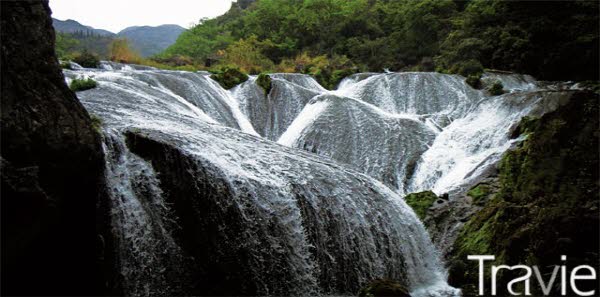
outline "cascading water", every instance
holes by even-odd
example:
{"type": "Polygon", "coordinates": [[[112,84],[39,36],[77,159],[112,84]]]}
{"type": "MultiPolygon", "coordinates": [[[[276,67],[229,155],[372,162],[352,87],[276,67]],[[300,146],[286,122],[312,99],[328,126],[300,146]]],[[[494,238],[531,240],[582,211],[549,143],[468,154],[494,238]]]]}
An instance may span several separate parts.
{"type": "Polygon", "coordinates": [[[439,194],[455,191],[475,180],[490,166],[495,164],[515,140],[510,140],[510,130],[524,115],[538,116],[556,108],[564,93],[540,90],[531,76],[493,73],[486,74],[484,79],[488,81],[496,80],[505,83],[511,93],[501,96],[487,96],[484,92],[471,89],[460,76],[435,73],[408,73],[357,74],[345,79],[336,91],[330,92],[338,98],[336,104],[323,103],[330,100],[320,99],[323,95],[312,100],[277,142],[281,144],[311,151],[334,159],[372,176],[396,190],[400,195],[427,190],[432,190],[439,194]],[[384,119],[404,119],[393,124],[384,119]],[[360,106],[361,112],[355,110],[360,106]]]}
{"type": "MultiPolygon", "coordinates": [[[[103,121],[107,165],[106,174],[111,197],[112,219],[122,286],[127,295],[212,295],[227,294],[276,295],[353,294],[369,280],[384,277],[395,279],[407,285],[415,296],[453,296],[458,292],[445,284],[445,271],[423,225],[398,194],[376,180],[340,165],[333,160],[280,145],[253,135],[253,127],[271,117],[264,110],[252,107],[252,98],[239,99],[252,86],[244,85],[228,93],[208,78],[208,74],[142,69],[111,64],[111,70],[64,70],[68,80],[81,76],[92,76],[98,83],[98,88],[77,93],[85,107],[103,121]],[[260,116],[247,120],[242,114],[253,110],[260,116]]],[[[417,139],[413,145],[409,136],[389,146],[407,152],[416,146],[422,152],[435,134],[416,117],[406,117],[389,114],[382,116],[373,107],[355,99],[325,95],[305,108],[321,103],[329,106],[340,105],[339,110],[331,113],[332,118],[373,116],[373,122],[358,118],[365,133],[384,133],[376,126],[380,123],[389,126],[380,140],[397,133],[412,133],[417,139]]],[[[265,110],[283,115],[273,116],[267,130],[256,129],[260,134],[276,138],[295,122],[294,118],[312,97],[326,92],[305,76],[282,75],[274,80],[274,88],[266,100],[278,100],[265,110]],[[285,98],[295,94],[303,94],[301,98],[285,98]]]]}
{"type": "Polygon", "coordinates": [[[439,193],[452,191],[476,178],[489,166],[494,165],[514,140],[509,139],[510,128],[524,115],[539,115],[556,108],[564,94],[537,90],[537,83],[529,77],[489,73],[486,79],[502,80],[512,93],[493,97],[468,87],[459,76],[430,73],[357,74],[344,80],[336,91],[327,91],[305,74],[272,74],[272,90],[267,94],[256,83],[256,76],[230,91],[224,90],[205,73],[156,70],[148,67],[102,62],[102,70],[81,69],[64,71],[68,80],[81,76],[91,76],[100,83],[96,89],[77,93],[85,107],[103,120],[107,166],[106,171],[111,198],[113,227],[123,290],[129,295],[168,294],[218,295],[223,294],[284,295],[353,294],[367,281],[380,277],[393,278],[406,284],[415,296],[451,296],[458,293],[445,284],[445,272],[423,226],[400,197],[406,193],[430,189],[439,193]]]}

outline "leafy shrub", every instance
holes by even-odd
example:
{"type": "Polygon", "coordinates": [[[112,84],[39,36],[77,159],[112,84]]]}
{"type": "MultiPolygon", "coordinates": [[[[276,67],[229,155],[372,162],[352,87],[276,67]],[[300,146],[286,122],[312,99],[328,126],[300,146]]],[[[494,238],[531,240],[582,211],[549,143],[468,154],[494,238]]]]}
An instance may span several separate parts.
{"type": "Polygon", "coordinates": [[[70,84],[70,89],[76,92],[78,91],[82,91],[94,88],[97,86],[97,82],[90,78],[86,78],[88,79],[73,79],[70,84]]]}
{"type": "Polygon", "coordinates": [[[130,46],[128,40],[124,38],[117,38],[111,42],[109,46],[109,50],[110,60],[113,61],[123,63],[132,63],[139,64],[142,59],[141,58],[138,53],[133,50],[130,46]]]}
{"type": "Polygon", "coordinates": [[[74,61],[74,62],[86,68],[95,68],[98,66],[99,62],[99,58],[94,54],[86,50],[84,50],[72,60],[74,61]]]}
{"type": "Polygon", "coordinates": [[[210,76],[213,80],[217,81],[222,87],[226,89],[230,89],[239,84],[244,82],[248,80],[248,75],[244,73],[239,69],[235,67],[226,66],[219,70],[215,71],[215,73],[210,76]]]}
{"type": "Polygon", "coordinates": [[[266,96],[267,95],[269,94],[272,87],[272,84],[271,77],[267,74],[262,73],[258,75],[257,80],[256,80],[258,85],[264,90],[266,96]]]}
{"type": "Polygon", "coordinates": [[[489,93],[494,96],[497,96],[505,93],[504,89],[503,91],[503,86],[501,82],[497,81],[496,80],[488,89],[489,93]]]}
{"type": "Polygon", "coordinates": [[[469,75],[466,80],[466,83],[475,89],[480,89],[481,87],[481,77],[478,75],[469,75]]]}

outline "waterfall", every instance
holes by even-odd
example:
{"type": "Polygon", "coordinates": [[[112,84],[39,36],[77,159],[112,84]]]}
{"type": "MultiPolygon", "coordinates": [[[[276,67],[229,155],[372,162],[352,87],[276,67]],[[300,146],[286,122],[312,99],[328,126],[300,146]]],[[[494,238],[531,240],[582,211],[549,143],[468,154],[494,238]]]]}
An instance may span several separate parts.
{"type": "Polygon", "coordinates": [[[115,131],[106,130],[104,134],[104,142],[103,147],[106,158],[106,168],[105,172],[110,200],[111,210],[110,214],[115,240],[120,247],[117,252],[117,267],[120,271],[121,283],[124,293],[131,296],[170,295],[181,293],[188,280],[185,271],[186,260],[180,248],[174,240],[171,233],[177,229],[174,216],[169,206],[164,200],[157,176],[150,164],[144,160],[129,152],[121,135],[115,131]]]}
{"type": "Polygon", "coordinates": [[[401,197],[408,192],[432,189],[438,193],[451,191],[475,178],[489,166],[493,166],[514,141],[509,136],[511,128],[525,115],[539,115],[554,109],[560,104],[561,92],[543,91],[532,78],[510,77],[495,73],[493,78],[505,82],[511,93],[492,97],[465,84],[460,76],[431,73],[370,73],[354,75],[342,81],[337,91],[326,91],[310,76],[295,74],[271,74],[272,88],[268,95],[256,83],[256,76],[229,91],[223,89],[204,72],[165,71],[142,66],[103,62],[100,69],[64,70],[67,81],[80,77],[92,77],[99,83],[97,88],[77,93],[89,113],[102,118],[113,231],[121,286],[127,295],[316,295],[353,294],[368,281],[383,277],[395,279],[406,285],[414,296],[455,296],[459,292],[446,284],[445,270],[422,224],[401,197]]]}

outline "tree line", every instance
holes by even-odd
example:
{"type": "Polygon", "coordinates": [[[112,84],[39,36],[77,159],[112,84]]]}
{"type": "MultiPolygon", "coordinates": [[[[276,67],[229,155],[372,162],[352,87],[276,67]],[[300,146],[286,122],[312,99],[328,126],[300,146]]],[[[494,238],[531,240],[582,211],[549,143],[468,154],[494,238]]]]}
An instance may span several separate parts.
{"type": "Polygon", "coordinates": [[[546,80],[598,80],[598,30],[598,1],[556,1],[550,2],[526,1],[476,0],[464,1],[436,0],[259,0],[249,4],[244,2],[245,9],[234,3],[227,13],[214,19],[204,19],[198,24],[180,35],[176,43],[153,59],[166,63],[186,63],[208,66],[235,66],[250,74],[268,71],[302,72],[316,75],[327,72],[330,77],[334,71],[370,71],[395,70],[436,71],[448,73],[458,73],[466,76],[479,74],[486,68],[527,73],[546,80]]]}

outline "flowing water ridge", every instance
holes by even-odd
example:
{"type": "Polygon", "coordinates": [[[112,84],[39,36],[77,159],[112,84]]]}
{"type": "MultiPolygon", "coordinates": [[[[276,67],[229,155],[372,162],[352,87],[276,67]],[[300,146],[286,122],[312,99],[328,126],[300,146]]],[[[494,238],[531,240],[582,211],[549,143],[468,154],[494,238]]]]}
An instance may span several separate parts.
{"type": "Polygon", "coordinates": [[[456,189],[494,163],[510,145],[509,130],[523,115],[542,113],[557,107],[561,93],[530,91],[490,97],[465,85],[460,77],[431,73],[359,74],[346,79],[335,92],[326,91],[308,76],[295,74],[272,74],[273,87],[269,95],[256,85],[254,77],[230,91],[224,90],[205,73],[168,71],[104,62],[104,70],[79,69],[65,72],[67,80],[80,76],[93,76],[100,86],[77,94],[89,111],[103,119],[108,181],[110,188],[113,226],[122,287],[128,295],[165,294],[215,295],[219,294],[288,295],[353,294],[367,281],[381,276],[396,279],[407,285],[415,296],[450,296],[458,293],[445,284],[445,271],[422,224],[401,198],[402,194],[423,189],[445,192],[456,189]]]}

